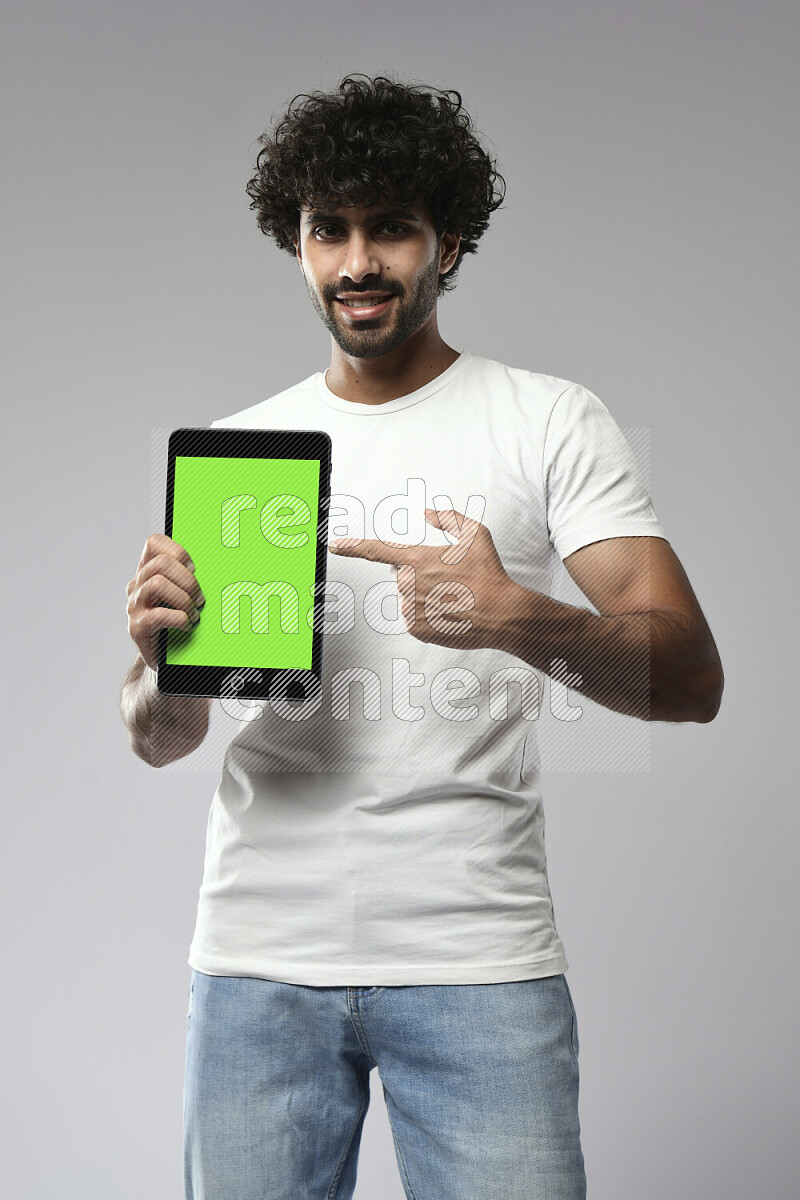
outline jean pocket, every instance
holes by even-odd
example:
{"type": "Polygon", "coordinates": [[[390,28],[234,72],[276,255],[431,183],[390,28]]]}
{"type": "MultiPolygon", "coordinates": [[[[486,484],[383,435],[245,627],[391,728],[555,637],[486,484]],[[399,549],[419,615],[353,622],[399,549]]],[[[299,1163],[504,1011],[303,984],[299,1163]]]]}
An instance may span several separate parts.
{"type": "Polygon", "coordinates": [[[195,978],[194,980],[194,971],[192,974],[188,994],[188,1008],[186,1016],[187,1023],[191,1016],[195,978]]]}
{"type": "Polygon", "coordinates": [[[566,979],[566,975],[562,972],[562,978],[568,999],[571,1013],[571,1043],[574,1057],[577,1065],[579,1056],[579,1042],[577,1016],[570,989],[566,979]]]}

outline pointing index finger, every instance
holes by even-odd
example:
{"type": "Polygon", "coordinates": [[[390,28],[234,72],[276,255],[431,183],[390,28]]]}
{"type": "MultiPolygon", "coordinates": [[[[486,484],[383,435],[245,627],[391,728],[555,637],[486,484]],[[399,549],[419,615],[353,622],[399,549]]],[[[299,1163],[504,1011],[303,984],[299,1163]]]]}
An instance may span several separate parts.
{"type": "Polygon", "coordinates": [[[341,556],[362,558],[378,562],[399,566],[409,563],[413,558],[418,547],[401,543],[387,542],[377,539],[339,538],[328,542],[328,550],[341,556]]]}

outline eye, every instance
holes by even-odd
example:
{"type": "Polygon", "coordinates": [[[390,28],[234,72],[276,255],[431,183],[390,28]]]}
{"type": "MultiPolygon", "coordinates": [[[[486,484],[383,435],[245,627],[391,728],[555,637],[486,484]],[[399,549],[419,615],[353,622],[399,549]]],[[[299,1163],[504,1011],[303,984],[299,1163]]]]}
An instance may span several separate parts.
{"type": "Polygon", "coordinates": [[[407,226],[401,223],[395,222],[386,222],[382,228],[390,233],[391,237],[394,231],[394,236],[401,235],[407,231],[407,226]]]}
{"type": "Polygon", "coordinates": [[[316,225],[312,230],[312,236],[316,237],[320,237],[324,240],[330,240],[330,236],[335,236],[338,231],[338,227],[332,224],[316,225]]]}

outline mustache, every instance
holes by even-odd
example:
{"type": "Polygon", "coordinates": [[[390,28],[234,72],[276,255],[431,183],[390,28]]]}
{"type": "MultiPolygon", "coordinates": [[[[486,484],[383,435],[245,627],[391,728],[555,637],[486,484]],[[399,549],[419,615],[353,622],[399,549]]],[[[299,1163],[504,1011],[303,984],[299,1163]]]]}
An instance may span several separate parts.
{"type": "Polygon", "coordinates": [[[351,283],[347,285],[344,281],[339,285],[326,287],[323,291],[323,298],[329,302],[335,300],[341,295],[346,293],[353,295],[374,292],[379,292],[394,296],[402,296],[404,291],[396,286],[390,286],[370,284],[355,285],[351,283]]]}

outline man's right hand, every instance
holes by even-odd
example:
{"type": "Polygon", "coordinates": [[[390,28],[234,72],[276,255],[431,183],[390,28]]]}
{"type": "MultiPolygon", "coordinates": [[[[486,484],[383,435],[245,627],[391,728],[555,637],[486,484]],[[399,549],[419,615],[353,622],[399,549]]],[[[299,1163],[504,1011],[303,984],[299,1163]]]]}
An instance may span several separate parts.
{"type": "Polygon", "coordinates": [[[179,544],[165,534],[152,534],[147,539],[135,574],[127,586],[128,630],[145,664],[153,670],[157,668],[159,631],[164,628],[191,629],[200,619],[199,609],[205,601],[194,572],[195,568],[187,551],[179,544]]]}

